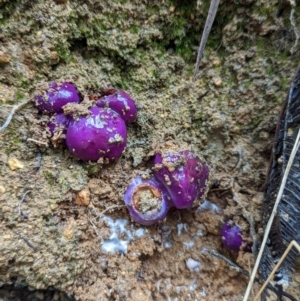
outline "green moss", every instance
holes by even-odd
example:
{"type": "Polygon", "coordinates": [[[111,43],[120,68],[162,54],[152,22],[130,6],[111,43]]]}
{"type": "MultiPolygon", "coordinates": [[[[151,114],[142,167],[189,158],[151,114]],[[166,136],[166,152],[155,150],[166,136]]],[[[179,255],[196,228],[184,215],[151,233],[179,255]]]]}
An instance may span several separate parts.
{"type": "Polygon", "coordinates": [[[54,184],[56,179],[55,174],[54,176],[51,172],[47,171],[44,171],[43,174],[49,185],[53,185],[54,184]]]}
{"type": "Polygon", "coordinates": [[[16,91],[16,96],[15,96],[17,101],[20,102],[18,101],[24,100],[25,96],[19,89],[16,91]]]}
{"type": "Polygon", "coordinates": [[[101,168],[99,164],[98,163],[94,163],[90,162],[83,165],[84,170],[87,171],[88,175],[91,176],[97,174],[100,170],[101,168]]]}
{"type": "Polygon", "coordinates": [[[61,59],[68,63],[69,61],[70,63],[71,58],[71,54],[70,50],[65,48],[59,47],[58,46],[55,50],[57,51],[58,55],[60,58],[61,59]]]}

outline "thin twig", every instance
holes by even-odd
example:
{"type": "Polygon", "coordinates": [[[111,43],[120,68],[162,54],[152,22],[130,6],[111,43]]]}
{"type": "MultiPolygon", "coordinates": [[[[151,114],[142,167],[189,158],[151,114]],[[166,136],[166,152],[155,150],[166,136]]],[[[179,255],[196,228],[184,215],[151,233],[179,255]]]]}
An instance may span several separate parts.
{"type": "Polygon", "coordinates": [[[102,241],[103,239],[99,233],[98,234],[98,230],[96,226],[93,222],[91,218],[90,217],[91,211],[92,210],[88,211],[88,218],[89,222],[92,226],[93,227],[97,237],[102,241]]]}
{"type": "Polygon", "coordinates": [[[37,144],[48,146],[48,143],[46,142],[40,141],[35,139],[29,138],[28,137],[27,142],[33,142],[37,144]]]}
{"type": "Polygon", "coordinates": [[[0,132],[4,130],[9,124],[11,121],[13,117],[13,116],[16,112],[17,111],[27,104],[30,100],[25,100],[25,101],[12,107],[12,109],[9,115],[4,123],[0,128],[0,132]]]}
{"type": "Polygon", "coordinates": [[[88,213],[88,219],[90,223],[93,227],[96,234],[101,240],[103,240],[99,234],[96,226],[93,222],[91,217],[90,216],[93,210],[96,215],[97,216],[93,219],[97,218],[96,219],[101,217],[105,214],[104,213],[112,209],[121,208],[126,206],[124,205],[113,205],[108,207],[107,208],[99,213],[94,209],[96,208],[91,208],[88,213]]]}
{"type": "Polygon", "coordinates": [[[96,218],[102,217],[104,214],[106,212],[110,210],[118,208],[122,208],[126,206],[124,205],[114,205],[107,207],[107,208],[99,213],[98,213],[94,210],[95,211],[97,215],[96,218]]]}
{"type": "Polygon", "coordinates": [[[282,196],[291,167],[297,151],[299,147],[300,134],[300,130],[299,129],[298,134],[289,159],[281,184],[279,191],[277,195],[277,198],[275,203],[271,214],[267,225],[265,231],[263,239],[258,256],[255,263],[249,282],[244,296],[243,301],[247,301],[250,293],[251,288],[257,272],[263,252],[265,248],[266,242],[268,238],[269,234],[274,218],[276,214],[279,203],[282,197],[282,196]]]}
{"type": "Polygon", "coordinates": [[[22,218],[28,219],[28,217],[24,214],[23,213],[21,210],[21,205],[23,201],[24,201],[27,194],[31,192],[30,190],[29,190],[25,192],[22,197],[19,203],[18,208],[18,212],[20,216],[21,214],[22,218]]]}
{"type": "Polygon", "coordinates": [[[26,242],[28,246],[32,248],[36,253],[38,250],[29,240],[17,232],[11,229],[12,232],[14,233],[26,242]]]}
{"type": "Polygon", "coordinates": [[[296,4],[294,0],[289,0],[290,4],[292,7],[290,14],[290,21],[294,31],[295,37],[295,41],[293,46],[290,51],[292,55],[295,52],[298,44],[298,42],[300,38],[300,33],[297,27],[294,15],[295,14],[295,10],[296,4]]]}
{"type": "MultiPolygon", "coordinates": [[[[216,251],[214,250],[210,250],[209,253],[214,256],[215,256],[224,261],[233,269],[248,277],[249,277],[250,273],[249,273],[234,263],[224,256],[220,254],[216,251]]],[[[274,286],[269,283],[267,284],[267,288],[274,292],[276,295],[278,292],[278,290],[274,286]]],[[[284,296],[288,298],[293,301],[298,301],[298,300],[289,294],[283,291],[282,294],[284,296]]],[[[260,278],[255,277],[254,280],[259,283],[261,283],[259,279],[260,278]]]]}
{"type": "Polygon", "coordinates": [[[211,0],[211,2],[207,17],[200,44],[198,50],[197,58],[194,73],[193,80],[195,81],[199,67],[201,60],[203,57],[203,55],[205,47],[211,28],[214,21],[219,4],[220,0],[211,0]]]}

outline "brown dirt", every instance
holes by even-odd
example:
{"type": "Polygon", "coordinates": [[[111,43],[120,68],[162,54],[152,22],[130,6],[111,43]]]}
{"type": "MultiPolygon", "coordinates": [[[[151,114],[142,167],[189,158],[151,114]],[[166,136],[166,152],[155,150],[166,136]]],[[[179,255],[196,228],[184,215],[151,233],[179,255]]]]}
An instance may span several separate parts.
{"type": "MultiPolygon", "coordinates": [[[[9,126],[0,135],[0,281],[9,283],[18,277],[26,284],[37,289],[55,288],[73,294],[77,300],[242,300],[248,279],[208,252],[215,249],[248,271],[254,262],[252,253],[230,252],[223,247],[219,229],[226,219],[231,219],[242,227],[245,238],[249,239],[249,222],[245,217],[248,212],[253,218],[255,231],[260,235],[263,188],[278,113],[287,93],[299,55],[289,53],[295,41],[289,18],[291,8],[287,3],[280,18],[274,18],[277,7],[277,1],[222,1],[201,68],[201,75],[193,83],[192,74],[196,52],[207,10],[203,1],[192,1],[188,4],[180,1],[85,1],[75,0],[60,4],[53,1],[0,1],[0,55],[6,59],[0,60],[0,95],[2,124],[13,104],[33,96],[37,84],[71,77],[83,96],[97,94],[109,87],[123,88],[133,96],[139,109],[137,121],[128,126],[128,144],[124,155],[118,160],[109,164],[83,163],[75,159],[62,144],[53,148],[45,126],[50,117],[38,114],[32,103],[17,113],[9,126]],[[154,150],[166,148],[171,142],[180,147],[186,145],[209,164],[211,171],[207,199],[218,206],[203,210],[198,202],[191,210],[171,210],[163,223],[145,228],[132,222],[122,200],[123,194],[132,177],[138,174],[146,178],[152,174],[151,163],[154,150]],[[16,170],[9,165],[12,159],[17,160],[16,170]],[[25,191],[30,191],[21,205],[20,201],[25,191]],[[35,168],[42,153],[40,168],[35,168]]],[[[299,297],[299,276],[297,272],[291,291],[299,297]]]]}

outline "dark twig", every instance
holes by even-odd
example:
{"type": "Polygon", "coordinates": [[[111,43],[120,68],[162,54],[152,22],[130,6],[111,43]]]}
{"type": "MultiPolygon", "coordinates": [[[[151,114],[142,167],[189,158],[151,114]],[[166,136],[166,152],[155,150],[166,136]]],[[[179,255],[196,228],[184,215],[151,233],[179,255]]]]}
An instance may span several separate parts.
{"type": "MultiPolygon", "coordinates": [[[[209,253],[210,254],[226,262],[231,268],[248,277],[249,277],[249,273],[234,263],[224,256],[220,254],[216,251],[214,250],[210,250],[209,253]]],[[[269,283],[267,286],[267,288],[274,292],[277,295],[279,293],[278,289],[269,283]]],[[[289,294],[283,291],[282,290],[282,295],[288,298],[293,301],[298,301],[298,300],[289,294]]],[[[254,280],[259,283],[261,284],[260,280],[256,277],[255,276],[254,280]]]]}
{"type": "Polygon", "coordinates": [[[214,21],[219,4],[220,0],[211,0],[211,2],[209,10],[206,21],[201,40],[198,50],[197,58],[194,73],[193,80],[197,79],[196,78],[200,63],[203,56],[204,51],[205,47],[211,28],[214,21]]]}
{"type": "Polygon", "coordinates": [[[12,232],[14,233],[26,242],[28,246],[32,248],[36,253],[38,250],[29,240],[17,232],[11,229],[12,232]]]}
{"type": "Polygon", "coordinates": [[[26,195],[32,191],[28,190],[23,194],[23,195],[19,203],[18,207],[18,211],[19,215],[21,215],[22,218],[27,219],[29,218],[21,211],[21,205],[25,199],[26,195]]]}
{"type": "Polygon", "coordinates": [[[36,161],[34,165],[34,169],[37,171],[40,169],[41,165],[42,157],[42,153],[40,152],[38,152],[36,156],[36,161]]]}

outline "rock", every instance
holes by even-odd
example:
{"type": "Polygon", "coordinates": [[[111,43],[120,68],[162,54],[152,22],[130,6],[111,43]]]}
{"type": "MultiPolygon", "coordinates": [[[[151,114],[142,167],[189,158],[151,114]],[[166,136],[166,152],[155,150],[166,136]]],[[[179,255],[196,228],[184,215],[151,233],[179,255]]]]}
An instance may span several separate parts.
{"type": "Polygon", "coordinates": [[[80,191],[77,195],[76,200],[75,198],[75,203],[78,205],[84,206],[88,206],[90,202],[90,193],[88,189],[84,189],[80,191]]]}
{"type": "Polygon", "coordinates": [[[11,56],[2,51],[0,51],[0,64],[6,64],[10,62],[11,60],[11,56]]]}
{"type": "Polygon", "coordinates": [[[24,164],[19,160],[16,158],[11,158],[8,160],[8,164],[11,170],[15,170],[24,168],[24,164]]]}

